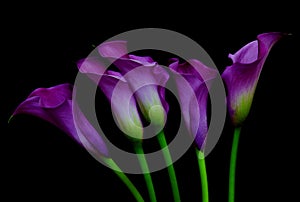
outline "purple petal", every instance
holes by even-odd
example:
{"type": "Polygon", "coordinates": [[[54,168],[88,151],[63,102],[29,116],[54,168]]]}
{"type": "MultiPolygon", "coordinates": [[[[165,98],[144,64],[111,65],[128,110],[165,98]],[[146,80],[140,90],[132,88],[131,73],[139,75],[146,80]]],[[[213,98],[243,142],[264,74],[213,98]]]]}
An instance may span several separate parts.
{"type": "Polygon", "coordinates": [[[39,88],[33,91],[28,97],[29,98],[38,96],[39,97],[40,97],[39,101],[39,105],[44,108],[55,108],[57,107],[66,101],[66,100],[71,99],[71,96],[69,92],[70,92],[71,86],[68,86],[68,84],[63,84],[61,85],[49,88],[39,88]]]}
{"type": "Polygon", "coordinates": [[[107,42],[103,43],[98,46],[98,50],[99,54],[103,57],[108,57],[115,58],[115,59],[123,57],[126,58],[128,53],[127,46],[127,41],[123,41],[119,40],[121,41],[115,41],[107,42]]]}
{"type": "MultiPolygon", "coordinates": [[[[33,91],[26,100],[19,105],[13,114],[13,116],[20,114],[27,114],[39,117],[40,118],[51,123],[66,133],[71,137],[78,143],[82,146],[82,143],[79,137],[76,129],[74,125],[74,119],[72,111],[72,92],[73,86],[70,84],[63,84],[48,88],[40,88],[33,91]]],[[[83,123],[82,127],[83,131],[87,131],[85,139],[93,141],[88,143],[90,146],[90,150],[92,150],[99,155],[104,156],[108,156],[108,151],[102,139],[95,129],[90,124],[87,120],[84,115],[80,115],[79,120],[83,123]]]]}
{"type": "Polygon", "coordinates": [[[212,81],[217,75],[217,70],[209,68],[197,60],[190,60],[187,62],[180,64],[178,59],[172,59],[172,62],[169,66],[174,74],[175,80],[177,87],[179,96],[179,100],[184,120],[187,127],[190,133],[194,136],[197,147],[201,150],[204,148],[207,134],[208,130],[207,115],[207,108],[208,90],[210,85],[212,81]]]}
{"type": "Polygon", "coordinates": [[[72,110],[73,116],[73,120],[74,126],[76,129],[77,135],[80,140],[81,145],[83,145],[89,152],[93,154],[93,155],[97,160],[101,160],[101,157],[104,156],[108,157],[108,150],[103,140],[99,134],[91,124],[86,118],[84,114],[81,111],[77,103],[70,101],[67,102],[72,102],[73,111],[72,110]]]}
{"type": "Polygon", "coordinates": [[[112,112],[114,113],[117,123],[122,131],[126,134],[133,137],[138,138],[142,138],[143,132],[142,125],[137,108],[135,99],[133,97],[133,93],[129,86],[127,82],[119,72],[109,71],[104,71],[105,68],[99,60],[94,58],[87,58],[81,61],[85,61],[83,63],[79,62],[78,67],[81,72],[88,75],[93,80],[98,83],[98,85],[104,94],[110,102],[112,107],[112,112]]]}
{"type": "Polygon", "coordinates": [[[111,58],[111,57],[106,59],[108,59],[114,62],[112,63],[121,71],[122,75],[124,75],[138,67],[140,67],[142,66],[150,68],[150,69],[158,65],[157,64],[156,62],[149,62],[153,59],[149,59],[149,57],[148,56],[144,57],[139,57],[131,55],[129,55],[130,58],[111,58]]]}
{"type": "Polygon", "coordinates": [[[150,120],[149,115],[149,110],[154,106],[162,106],[167,114],[169,107],[165,99],[165,85],[169,78],[169,74],[161,67],[158,65],[156,65],[152,67],[146,66],[140,66],[136,68],[129,72],[124,76],[129,83],[131,88],[135,93],[137,100],[142,112],[146,118],[146,119],[150,120]]]}
{"type": "Polygon", "coordinates": [[[274,33],[267,33],[261,34],[257,36],[257,40],[251,42],[243,47],[233,55],[229,54],[229,58],[233,61],[233,65],[226,67],[226,68],[222,75],[224,81],[227,88],[227,102],[230,116],[234,125],[239,125],[244,122],[250,110],[254,94],[256,87],[262,68],[267,57],[272,47],[283,35],[282,33],[272,32],[274,33]]]}
{"type": "Polygon", "coordinates": [[[77,62],[77,67],[78,67],[80,72],[82,73],[86,73],[100,75],[104,74],[106,68],[99,59],[100,58],[94,57],[90,57],[82,59],[77,62]]]}
{"type": "Polygon", "coordinates": [[[111,102],[112,110],[118,123],[121,130],[126,134],[133,137],[140,139],[143,137],[143,129],[136,104],[136,100],[134,99],[133,94],[128,84],[118,73],[114,72],[107,72],[109,73],[103,76],[99,86],[110,101],[111,102]]]}
{"type": "Polygon", "coordinates": [[[128,55],[129,59],[130,59],[135,62],[143,65],[144,66],[152,66],[156,64],[156,63],[151,57],[147,56],[139,56],[131,55],[132,54],[128,55]]]}
{"type": "Polygon", "coordinates": [[[102,75],[105,73],[106,69],[105,65],[96,57],[90,57],[79,60],[77,63],[77,66],[80,72],[87,75],[88,77],[96,83],[99,83],[101,75],[102,75]]]}

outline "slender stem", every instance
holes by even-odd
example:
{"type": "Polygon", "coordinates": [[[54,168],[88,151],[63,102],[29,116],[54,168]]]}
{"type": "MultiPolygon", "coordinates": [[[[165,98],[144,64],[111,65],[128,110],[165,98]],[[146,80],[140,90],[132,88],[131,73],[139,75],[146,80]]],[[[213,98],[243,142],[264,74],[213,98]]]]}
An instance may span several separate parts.
{"type": "Polygon", "coordinates": [[[144,200],[139,192],[130,180],[123,172],[117,170],[121,170],[115,162],[110,158],[104,158],[105,163],[110,166],[115,173],[123,182],[128,188],[131,192],[135,198],[137,202],[144,202],[144,200]]]}
{"type": "Polygon", "coordinates": [[[235,179],[236,165],[236,161],[237,157],[238,147],[240,132],[241,128],[240,127],[236,127],[238,128],[235,128],[234,133],[232,146],[230,163],[229,176],[229,189],[228,202],[234,202],[235,198],[235,179]]]}
{"type": "Polygon", "coordinates": [[[161,131],[157,136],[160,146],[161,146],[165,161],[167,165],[170,165],[167,167],[171,184],[174,200],[176,202],[180,202],[180,197],[177,180],[174,167],[173,164],[173,162],[168,148],[166,139],[163,131],[161,131]]]}
{"type": "Polygon", "coordinates": [[[196,148],[196,152],[198,161],[200,176],[202,192],[202,202],[208,202],[209,200],[208,184],[206,168],[205,160],[205,156],[204,156],[203,152],[197,149],[196,148]]]}
{"type": "Polygon", "coordinates": [[[144,154],[143,148],[141,143],[135,143],[135,150],[137,154],[140,165],[143,172],[147,187],[151,202],[156,202],[156,196],[152,180],[148,166],[147,161],[144,154]]]}

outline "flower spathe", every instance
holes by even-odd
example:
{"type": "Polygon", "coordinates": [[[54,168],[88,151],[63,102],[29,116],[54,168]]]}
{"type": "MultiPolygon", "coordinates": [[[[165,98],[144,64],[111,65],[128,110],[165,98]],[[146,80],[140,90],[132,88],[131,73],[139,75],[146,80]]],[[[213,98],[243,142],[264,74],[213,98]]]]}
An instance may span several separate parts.
{"type": "Polygon", "coordinates": [[[73,85],[67,83],[58,85],[48,88],[39,88],[35,90],[17,107],[12,116],[20,114],[27,114],[35,116],[40,118],[51,123],[69,135],[69,136],[82,146],[84,141],[85,148],[97,156],[101,156],[108,157],[108,150],[102,138],[92,125],[89,122],[83,114],[78,107],[76,103],[73,103],[72,98],[73,85]],[[80,123],[80,127],[81,133],[79,138],[78,130],[75,128],[72,107],[75,107],[78,112],[76,118],[80,123]]]}
{"type": "Polygon", "coordinates": [[[232,60],[233,64],[230,66],[226,67],[225,71],[222,74],[222,78],[227,88],[227,103],[229,114],[234,125],[237,126],[241,125],[247,117],[250,110],[253,98],[259,77],[264,64],[267,57],[271,49],[276,42],[281,38],[282,38],[283,34],[278,32],[272,32],[270,33],[265,33],[258,35],[256,40],[247,44],[234,54],[229,54],[229,58],[232,60]]]}
{"type": "Polygon", "coordinates": [[[128,83],[122,75],[118,72],[107,70],[98,58],[92,57],[88,57],[79,61],[78,61],[77,65],[81,73],[86,74],[95,82],[96,82],[104,94],[111,104],[113,113],[117,123],[122,131],[129,136],[138,139],[142,139],[143,135],[143,129],[142,125],[137,108],[137,104],[130,87],[128,83]]]}
{"type": "Polygon", "coordinates": [[[195,140],[196,145],[199,150],[203,150],[204,148],[208,130],[207,113],[207,107],[209,87],[211,83],[217,74],[217,70],[206,66],[202,63],[196,59],[192,59],[188,61],[183,63],[179,63],[179,60],[174,58],[169,66],[173,72],[175,76],[175,80],[178,90],[179,98],[181,109],[185,123],[189,131],[193,136],[195,140]]]}
{"type": "Polygon", "coordinates": [[[165,90],[164,88],[169,78],[169,75],[166,70],[159,65],[150,57],[146,56],[142,57],[128,54],[127,45],[127,41],[109,41],[111,42],[106,42],[98,46],[98,51],[101,56],[110,60],[119,69],[121,73],[129,83],[132,90],[135,94],[136,99],[144,116],[147,120],[152,122],[156,125],[163,126],[166,119],[166,115],[169,107],[165,99],[165,90]]]}

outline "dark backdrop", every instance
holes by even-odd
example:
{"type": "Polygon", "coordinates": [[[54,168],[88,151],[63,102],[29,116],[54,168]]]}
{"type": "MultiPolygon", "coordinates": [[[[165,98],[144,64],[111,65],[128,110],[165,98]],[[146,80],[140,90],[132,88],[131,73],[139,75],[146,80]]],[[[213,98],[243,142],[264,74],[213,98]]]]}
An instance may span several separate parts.
{"type": "MultiPolygon", "coordinates": [[[[1,100],[1,134],[1,174],[2,191],[11,201],[14,199],[43,201],[47,199],[72,201],[78,199],[85,201],[135,201],[126,188],[113,172],[99,163],[61,131],[48,123],[28,115],[19,115],[7,125],[7,120],[17,106],[30,92],[39,87],[48,87],[67,82],[73,83],[77,72],[75,61],[88,55],[92,47],[117,34],[134,29],[151,27],[169,29],[184,34],[199,43],[209,54],[221,72],[230,62],[227,55],[236,51],[247,43],[254,40],[258,34],[271,31],[281,31],[293,34],[281,40],[273,48],[266,62],[259,81],[250,114],[242,130],[237,164],[236,193],[236,201],[273,201],[279,199],[288,201],[297,196],[297,186],[299,179],[299,169],[296,165],[298,158],[297,130],[298,108],[297,58],[298,54],[296,42],[296,13],[291,5],[281,5],[275,8],[263,8],[253,3],[237,9],[224,10],[220,13],[210,7],[189,5],[184,9],[177,10],[157,5],[150,9],[147,5],[139,5],[138,9],[124,10],[120,13],[108,6],[85,5],[87,9],[46,5],[39,8],[19,11],[10,7],[10,15],[3,19],[3,45],[1,100]],[[207,15],[202,13],[208,11],[207,15]]],[[[206,159],[209,184],[210,198],[212,202],[227,201],[229,159],[233,128],[228,121],[221,137],[213,152],[206,159]]],[[[201,190],[194,151],[192,147],[183,157],[174,164],[178,177],[182,201],[201,201],[201,190]]],[[[152,174],[157,194],[158,201],[172,201],[166,169],[152,174]]],[[[147,194],[142,175],[128,175],[132,180],[147,198],[147,194]]]]}

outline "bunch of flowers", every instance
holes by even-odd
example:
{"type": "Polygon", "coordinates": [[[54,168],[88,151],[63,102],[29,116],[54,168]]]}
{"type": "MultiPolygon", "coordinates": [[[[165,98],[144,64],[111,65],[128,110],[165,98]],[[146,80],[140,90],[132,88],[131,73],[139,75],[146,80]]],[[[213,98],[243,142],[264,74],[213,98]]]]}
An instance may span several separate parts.
{"type": "MultiPolygon", "coordinates": [[[[134,196],[137,201],[143,201],[148,197],[152,202],[156,201],[155,187],[152,181],[151,174],[143,149],[143,120],[151,124],[157,132],[156,138],[162,149],[165,162],[168,170],[174,201],[180,201],[180,195],[171,153],[170,154],[163,129],[168,117],[169,105],[165,97],[165,85],[171,78],[176,84],[180,106],[185,125],[188,130],[190,137],[186,138],[193,138],[199,165],[199,169],[202,185],[202,202],[208,202],[209,198],[204,152],[208,131],[208,110],[209,90],[218,73],[216,69],[204,65],[201,61],[194,59],[182,62],[180,58],[170,58],[169,64],[160,64],[148,56],[140,56],[128,54],[127,41],[110,41],[97,46],[98,55],[88,57],[78,61],[77,65],[80,72],[96,83],[111,104],[113,115],[118,126],[124,134],[131,141],[137,155],[140,166],[143,172],[149,195],[143,197],[136,187],[118,165],[112,156],[102,136],[89,121],[74,98],[75,89],[72,84],[66,83],[47,88],[39,88],[33,91],[14,111],[12,117],[21,114],[34,115],[51,123],[62,130],[78,143],[83,146],[98,159],[110,166],[125,184],[134,196]],[[114,65],[115,69],[107,69],[102,60],[107,60],[114,65]]],[[[264,64],[272,47],[285,34],[273,32],[258,35],[256,40],[249,43],[233,54],[228,54],[233,64],[225,68],[221,76],[226,88],[226,104],[232,123],[235,128],[231,154],[229,180],[229,202],[234,202],[235,178],[235,172],[238,144],[241,128],[249,113],[257,84],[264,64]]]]}

